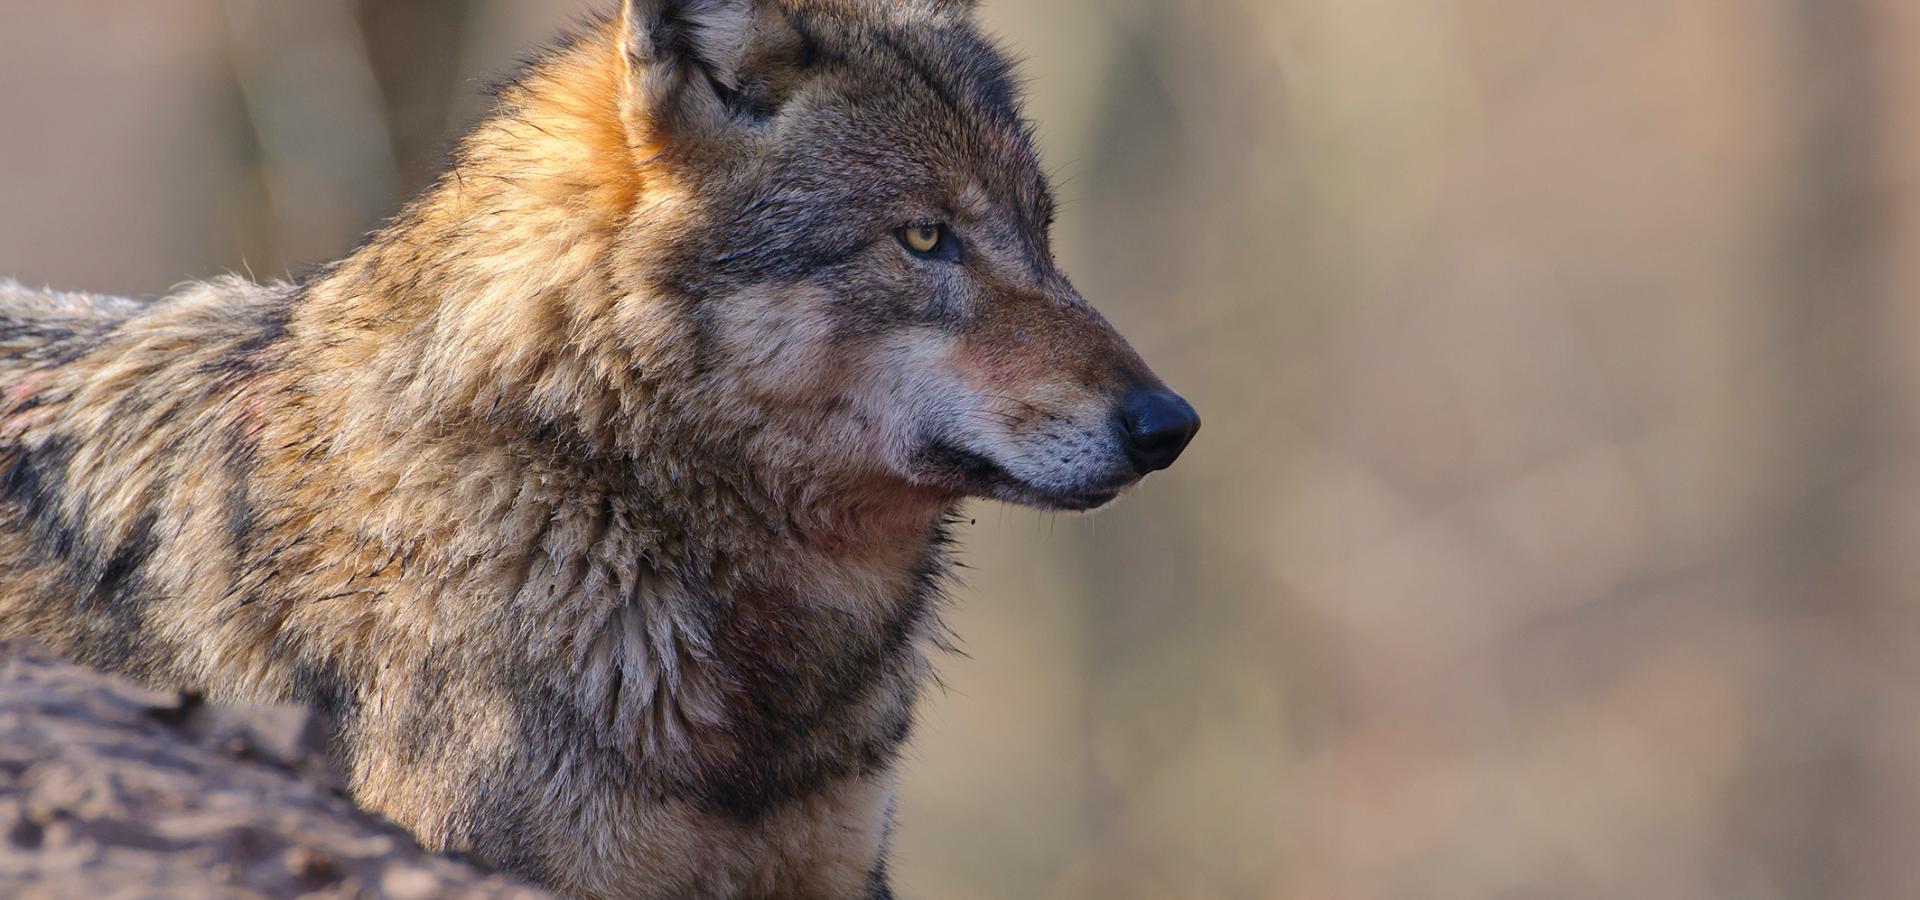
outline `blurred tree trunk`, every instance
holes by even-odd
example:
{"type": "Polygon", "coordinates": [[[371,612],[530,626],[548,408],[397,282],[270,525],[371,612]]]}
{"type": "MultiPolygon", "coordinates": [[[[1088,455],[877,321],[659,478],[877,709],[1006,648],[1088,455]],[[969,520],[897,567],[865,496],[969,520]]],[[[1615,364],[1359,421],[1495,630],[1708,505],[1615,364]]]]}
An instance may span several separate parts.
{"type": "Polygon", "coordinates": [[[436,175],[457,125],[451,117],[457,91],[477,89],[460,81],[461,55],[472,0],[322,0],[297,4],[242,0],[222,0],[234,73],[245,105],[267,200],[271,250],[259,276],[288,273],[337,257],[436,175]]]}
{"type": "Polygon", "coordinates": [[[470,19],[471,0],[356,0],[355,9],[373,73],[384,98],[388,131],[399,174],[400,194],[407,197],[427,184],[438,171],[461,123],[454,121],[455,97],[461,91],[477,91],[480,85],[461,82],[461,53],[470,19]]]}
{"type": "Polygon", "coordinates": [[[230,58],[258,153],[258,172],[270,209],[273,259],[260,277],[289,274],[336,257],[391,211],[397,187],[382,91],[372,74],[354,8],[345,0],[309,0],[297,4],[257,0],[221,0],[230,58]]]}
{"type": "Polygon", "coordinates": [[[1857,513],[1857,486],[1886,451],[1875,397],[1872,323],[1885,299],[1881,287],[1888,247],[1877,218],[1874,161],[1883,137],[1871,0],[1786,0],[1781,18],[1786,35],[1781,121],[1790,139],[1780,193],[1771,314],[1752,359],[1754,433],[1775,435],[1774,458],[1780,492],[1777,518],[1762,529],[1752,583],[1769,591],[1755,606],[1782,619],[1768,661],[1746,688],[1754,727],[1726,805],[1729,831],[1745,837],[1784,896],[1859,896],[1863,872],[1852,846],[1871,800],[1872,770],[1861,754],[1871,743],[1871,694],[1842,688],[1855,653],[1833,651],[1832,642],[1856,643],[1874,608],[1893,599],[1875,591],[1858,564],[1868,525],[1857,513]],[[1839,707],[1810,700],[1816,694],[1850,700],[1839,707]]]}
{"type": "MultiPolygon", "coordinates": [[[[1871,299],[1856,336],[1867,385],[1862,401],[1866,478],[1845,495],[1846,512],[1855,518],[1848,553],[1835,562],[1856,574],[1844,584],[1871,601],[1853,622],[1852,645],[1861,659],[1863,689],[1858,717],[1861,774],[1847,822],[1835,839],[1853,874],[1847,883],[1856,897],[1910,897],[1920,880],[1920,857],[1913,852],[1911,836],[1920,830],[1920,757],[1898,723],[1920,722],[1920,702],[1912,688],[1920,679],[1920,494],[1920,322],[1920,7],[1909,0],[1862,0],[1857,47],[1833,49],[1835,54],[1853,54],[1872,86],[1861,91],[1873,139],[1860,155],[1865,179],[1855,197],[1863,247],[1857,276],[1871,299]],[[1892,739],[1900,749],[1880,752],[1892,739]]],[[[1824,14],[1824,5],[1809,2],[1809,18],[1824,14]]]]}

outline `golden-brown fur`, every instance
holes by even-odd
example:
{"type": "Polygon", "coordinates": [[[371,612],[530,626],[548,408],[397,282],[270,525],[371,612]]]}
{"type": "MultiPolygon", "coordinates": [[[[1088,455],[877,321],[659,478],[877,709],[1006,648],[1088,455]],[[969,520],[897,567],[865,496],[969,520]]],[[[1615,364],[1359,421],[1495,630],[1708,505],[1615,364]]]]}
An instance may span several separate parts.
{"type": "Polygon", "coordinates": [[[936,597],[946,564],[943,521],[966,494],[1071,508],[1099,505],[1138,476],[1111,436],[1117,392],[1157,381],[1052,267],[1044,230],[1049,204],[998,56],[967,25],[965,4],[628,0],[622,12],[541,59],[501,93],[501,111],[467,138],[439,183],[347,259],[298,284],[200,283],[148,304],[0,285],[0,636],[33,636],[90,663],[231,700],[297,700],[331,712],[357,801],[409,827],[428,847],[461,850],[585,897],[889,897],[883,856],[898,754],[939,632],[936,597]],[[967,267],[938,268],[905,254],[886,230],[938,207],[969,237],[967,267]]]}

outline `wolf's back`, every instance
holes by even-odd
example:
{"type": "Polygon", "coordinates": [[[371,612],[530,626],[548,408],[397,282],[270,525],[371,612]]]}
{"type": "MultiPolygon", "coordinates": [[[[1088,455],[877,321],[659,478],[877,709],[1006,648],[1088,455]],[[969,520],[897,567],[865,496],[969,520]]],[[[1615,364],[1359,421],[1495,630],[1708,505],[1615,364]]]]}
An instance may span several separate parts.
{"type": "Polygon", "coordinates": [[[20,371],[57,360],[74,351],[76,343],[111,329],[143,308],[144,302],[121,297],[30,288],[8,279],[0,278],[0,380],[20,371]]]}
{"type": "Polygon", "coordinates": [[[155,301],[35,289],[0,279],[0,638],[29,638],[96,667],[148,679],[188,677],[171,666],[180,649],[166,650],[154,635],[206,617],[192,611],[206,596],[191,589],[214,563],[232,568],[243,533],[212,522],[236,519],[219,498],[245,496],[249,428],[240,420],[263,354],[283,327],[291,285],[256,285],[227,278],[190,283],[155,301]]]}
{"type": "Polygon", "coordinates": [[[30,288],[10,279],[0,278],[0,316],[12,317],[88,320],[104,321],[122,318],[135,312],[143,305],[141,301],[115,296],[30,288]]]}

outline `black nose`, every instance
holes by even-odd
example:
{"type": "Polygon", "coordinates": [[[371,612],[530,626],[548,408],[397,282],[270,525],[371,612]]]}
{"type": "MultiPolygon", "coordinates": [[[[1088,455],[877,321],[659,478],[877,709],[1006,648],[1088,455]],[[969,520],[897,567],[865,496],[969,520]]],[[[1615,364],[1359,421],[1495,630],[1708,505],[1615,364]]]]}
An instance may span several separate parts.
{"type": "Polygon", "coordinates": [[[1123,402],[1121,412],[1122,429],[1129,458],[1142,474],[1166,469],[1174,463],[1200,428],[1201,422],[1195,409],[1179,395],[1167,390],[1138,390],[1128,395],[1123,402]]]}

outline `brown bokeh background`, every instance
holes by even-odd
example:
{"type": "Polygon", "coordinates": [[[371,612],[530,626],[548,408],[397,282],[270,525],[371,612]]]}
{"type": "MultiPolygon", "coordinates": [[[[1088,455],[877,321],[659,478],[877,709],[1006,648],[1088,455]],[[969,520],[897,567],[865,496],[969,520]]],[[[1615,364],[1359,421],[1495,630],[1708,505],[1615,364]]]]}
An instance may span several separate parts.
{"type": "MultiPolygon", "coordinates": [[[[927,704],[904,788],[896,870],[907,898],[1780,898],[1920,896],[1920,276],[1920,5],[1908,0],[989,0],[983,16],[1025,57],[1042,140],[1066,203],[1059,243],[1068,271],[1208,421],[1185,461],[1113,511],[1078,519],[981,506],[952,620],[971,655],[944,660],[945,689],[927,704]]],[[[181,279],[232,271],[273,278],[335,256],[429,177],[445,142],[483,107],[478,88],[584,9],[576,0],[70,0],[0,6],[0,272],[62,287],[154,295],[181,279]]]]}

